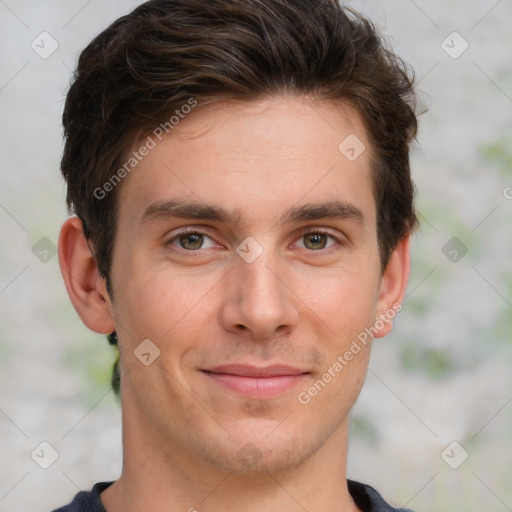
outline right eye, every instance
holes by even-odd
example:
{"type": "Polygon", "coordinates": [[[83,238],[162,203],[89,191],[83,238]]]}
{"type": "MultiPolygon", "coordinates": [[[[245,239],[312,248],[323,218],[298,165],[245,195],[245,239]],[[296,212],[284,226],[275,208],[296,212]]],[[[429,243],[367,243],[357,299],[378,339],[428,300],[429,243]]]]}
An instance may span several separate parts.
{"type": "Polygon", "coordinates": [[[187,251],[197,251],[201,249],[206,249],[217,246],[215,243],[210,237],[204,233],[195,229],[186,228],[186,229],[174,235],[165,245],[171,245],[187,251]],[[211,240],[208,246],[204,247],[205,238],[211,240]]]}

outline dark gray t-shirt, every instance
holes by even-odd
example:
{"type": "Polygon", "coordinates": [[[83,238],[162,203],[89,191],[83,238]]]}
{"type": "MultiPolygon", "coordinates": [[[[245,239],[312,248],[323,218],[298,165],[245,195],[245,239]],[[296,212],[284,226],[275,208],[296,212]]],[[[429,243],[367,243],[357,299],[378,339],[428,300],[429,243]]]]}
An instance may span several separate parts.
{"type": "MultiPolygon", "coordinates": [[[[375,489],[370,486],[350,480],[348,480],[348,488],[351,495],[358,507],[364,512],[413,512],[409,509],[401,508],[394,508],[389,505],[375,489]]],[[[106,512],[100,500],[100,493],[110,486],[114,482],[101,482],[94,485],[91,491],[82,491],[78,493],[70,504],[53,511],[54,512],[106,512]]]]}

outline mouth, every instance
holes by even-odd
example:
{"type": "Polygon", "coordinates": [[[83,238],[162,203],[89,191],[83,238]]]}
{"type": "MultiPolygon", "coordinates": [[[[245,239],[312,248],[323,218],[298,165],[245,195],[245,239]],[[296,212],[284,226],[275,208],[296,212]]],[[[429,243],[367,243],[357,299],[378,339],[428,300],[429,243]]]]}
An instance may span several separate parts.
{"type": "Polygon", "coordinates": [[[222,387],[245,397],[259,399],[266,399],[276,397],[298,386],[309,374],[309,372],[287,365],[274,365],[265,367],[237,364],[224,365],[201,371],[213,382],[222,387]]]}

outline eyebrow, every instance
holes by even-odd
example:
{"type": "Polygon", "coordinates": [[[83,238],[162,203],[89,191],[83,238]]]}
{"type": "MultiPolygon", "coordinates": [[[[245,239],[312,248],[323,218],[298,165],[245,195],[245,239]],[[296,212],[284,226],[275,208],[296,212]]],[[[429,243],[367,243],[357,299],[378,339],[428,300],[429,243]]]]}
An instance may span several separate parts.
{"type": "MultiPolygon", "coordinates": [[[[196,202],[173,200],[154,202],[146,208],[139,221],[139,225],[162,219],[175,218],[216,221],[234,226],[240,222],[241,212],[237,209],[230,211],[222,207],[196,202]]],[[[320,203],[309,203],[298,206],[294,206],[284,212],[277,223],[281,225],[306,221],[325,219],[353,220],[362,226],[366,225],[367,220],[361,209],[349,203],[338,200],[331,200],[320,203]]]]}

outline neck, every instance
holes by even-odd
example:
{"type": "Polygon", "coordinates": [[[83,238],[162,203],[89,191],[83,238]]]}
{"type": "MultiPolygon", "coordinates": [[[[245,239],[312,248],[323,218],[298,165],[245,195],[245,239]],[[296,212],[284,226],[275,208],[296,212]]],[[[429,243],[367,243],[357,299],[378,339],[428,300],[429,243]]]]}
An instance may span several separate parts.
{"type": "Polygon", "coordinates": [[[142,426],[123,407],[123,469],[121,477],[100,496],[107,512],[138,512],[143,509],[155,512],[216,512],[220,510],[236,510],[240,512],[259,512],[269,510],[280,510],[284,512],[355,512],[359,510],[348,492],[346,478],[348,431],[348,416],[339,429],[332,434],[321,448],[305,461],[288,470],[237,473],[193,457],[187,447],[174,445],[142,426]]]}

